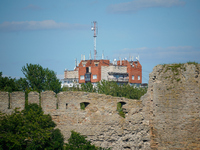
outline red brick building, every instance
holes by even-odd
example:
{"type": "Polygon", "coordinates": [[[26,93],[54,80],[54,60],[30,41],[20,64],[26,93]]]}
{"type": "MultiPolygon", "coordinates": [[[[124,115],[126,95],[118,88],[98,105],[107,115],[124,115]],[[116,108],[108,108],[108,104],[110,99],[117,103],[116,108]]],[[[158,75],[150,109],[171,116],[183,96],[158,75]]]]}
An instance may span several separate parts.
{"type": "Polygon", "coordinates": [[[79,83],[84,83],[89,82],[93,83],[98,82],[101,80],[101,67],[104,66],[108,66],[110,65],[109,60],[82,60],[77,68],[78,68],[79,72],[79,83]]]}
{"type": "Polygon", "coordinates": [[[112,63],[111,64],[109,60],[105,60],[101,59],[103,60],[81,60],[81,61],[74,71],[74,78],[73,75],[73,71],[65,71],[65,77],[64,82],[71,82],[75,81],[79,83],[79,84],[84,83],[90,82],[94,84],[102,80],[113,81],[115,81],[119,83],[124,83],[135,84],[137,85],[142,83],[142,67],[139,61],[126,61],[128,60],[116,61],[116,60],[112,63]]]}

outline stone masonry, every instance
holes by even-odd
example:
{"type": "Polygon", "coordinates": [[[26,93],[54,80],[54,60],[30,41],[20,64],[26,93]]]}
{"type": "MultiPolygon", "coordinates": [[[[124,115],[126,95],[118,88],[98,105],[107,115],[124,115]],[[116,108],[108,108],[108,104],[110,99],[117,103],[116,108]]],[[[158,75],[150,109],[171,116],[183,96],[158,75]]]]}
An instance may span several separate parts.
{"type": "Polygon", "coordinates": [[[58,127],[60,129],[67,139],[70,137],[70,131],[74,130],[81,133],[81,134],[86,135],[91,142],[98,146],[105,147],[112,147],[117,150],[124,149],[148,149],[150,140],[149,135],[149,127],[143,123],[144,118],[142,112],[142,102],[137,100],[128,99],[109,96],[101,94],[80,92],[62,92],[58,94],[58,110],[52,116],[58,127]],[[121,117],[116,110],[118,101],[124,103],[123,108],[126,113],[125,118],[121,117]],[[84,110],[80,110],[80,103],[84,103],[88,104],[84,110]]]}
{"type": "Polygon", "coordinates": [[[186,149],[200,149],[200,78],[199,74],[200,70],[200,65],[186,64],[180,65],[159,65],[154,67],[153,71],[149,76],[149,85],[147,94],[142,98],[143,104],[143,111],[145,119],[149,123],[150,129],[151,149],[157,149],[161,150],[170,149],[186,149]]]}
{"type": "MultiPolygon", "coordinates": [[[[128,149],[135,150],[139,149],[143,150],[156,149],[160,150],[177,149],[185,150],[190,149],[200,149],[200,76],[199,78],[200,65],[188,64],[183,64],[179,66],[173,65],[159,65],[154,67],[153,71],[149,76],[149,83],[148,92],[139,100],[135,100],[117,97],[114,97],[102,94],[81,92],[62,92],[56,95],[53,91],[46,91],[41,93],[41,105],[45,113],[46,114],[50,114],[65,138],[65,143],[70,136],[70,131],[73,130],[87,136],[87,139],[91,141],[95,145],[107,148],[111,146],[113,150],[121,150],[128,149]],[[121,102],[123,110],[125,113],[125,118],[119,116],[117,109],[117,103],[121,102]],[[85,104],[85,110],[82,110],[80,106],[81,102],[85,104]]],[[[0,92],[0,110],[5,113],[9,113],[16,107],[24,108],[25,96],[23,92],[14,92],[9,95],[7,92],[0,92]]],[[[39,103],[39,94],[36,92],[31,92],[28,96],[29,103],[39,103]]]]}

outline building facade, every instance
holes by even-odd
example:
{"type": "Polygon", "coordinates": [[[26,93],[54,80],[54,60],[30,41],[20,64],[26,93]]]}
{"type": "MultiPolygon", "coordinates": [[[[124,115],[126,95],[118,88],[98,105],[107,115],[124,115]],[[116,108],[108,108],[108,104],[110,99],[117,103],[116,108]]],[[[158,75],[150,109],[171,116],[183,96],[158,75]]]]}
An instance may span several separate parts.
{"type": "Polygon", "coordinates": [[[135,61],[121,60],[118,61],[114,60],[111,64],[109,60],[105,60],[101,59],[103,60],[81,60],[81,61],[77,67],[72,71],[65,70],[64,75],[64,80],[63,86],[67,86],[71,87],[75,85],[90,82],[94,85],[100,81],[102,80],[111,81],[115,81],[120,84],[126,84],[128,83],[132,85],[137,85],[135,86],[141,85],[142,81],[142,67],[139,61],[135,61]]]}

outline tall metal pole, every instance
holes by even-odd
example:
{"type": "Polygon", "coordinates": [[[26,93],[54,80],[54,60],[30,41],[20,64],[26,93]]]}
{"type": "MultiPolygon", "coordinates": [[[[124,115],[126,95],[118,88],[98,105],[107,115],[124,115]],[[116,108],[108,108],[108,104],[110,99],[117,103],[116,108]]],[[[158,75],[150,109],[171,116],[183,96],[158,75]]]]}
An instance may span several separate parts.
{"type": "Polygon", "coordinates": [[[97,55],[96,47],[96,43],[97,31],[96,33],[97,29],[97,22],[95,21],[93,21],[94,25],[94,27],[92,27],[92,31],[94,31],[94,37],[93,35],[94,39],[94,60],[96,60],[96,53],[97,55]]]}

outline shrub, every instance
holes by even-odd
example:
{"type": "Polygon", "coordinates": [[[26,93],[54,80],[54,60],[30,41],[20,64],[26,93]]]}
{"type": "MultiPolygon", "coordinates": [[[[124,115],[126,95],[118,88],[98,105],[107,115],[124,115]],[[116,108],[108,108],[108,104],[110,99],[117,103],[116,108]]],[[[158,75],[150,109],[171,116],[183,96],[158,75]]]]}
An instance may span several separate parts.
{"type": "Polygon", "coordinates": [[[68,143],[66,145],[65,150],[110,150],[110,148],[108,149],[103,148],[99,147],[95,147],[97,146],[91,144],[91,142],[86,140],[86,136],[81,135],[81,134],[74,131],[71,131],[71,135],[69,139],[68,138],[68,143]]]}
{"type": "Polygon", "coordinates": [[[119,101],[117,104],[117,110],[120,116],[124,118],[125,118],[125,113],[123,111],[122,105],[119,101]]]}
{"type": "Polygon", "coordinates": [[[59,129],[54,129],[56,125],[52,120],[51,116],[49,115],[44,115],[44,114],[41,107],[40,107],[36,104],[30,104],[21,112],[20,112],[16,109],[15,108],[15,112],[10,115],[2,114],[0,114],[0,149],[16,149],[23,150],[28,149],[32,150],[35,149],[40,150],[47,149],[62,150],[63,148],[64,142],[64,138],[59,129]]]}

